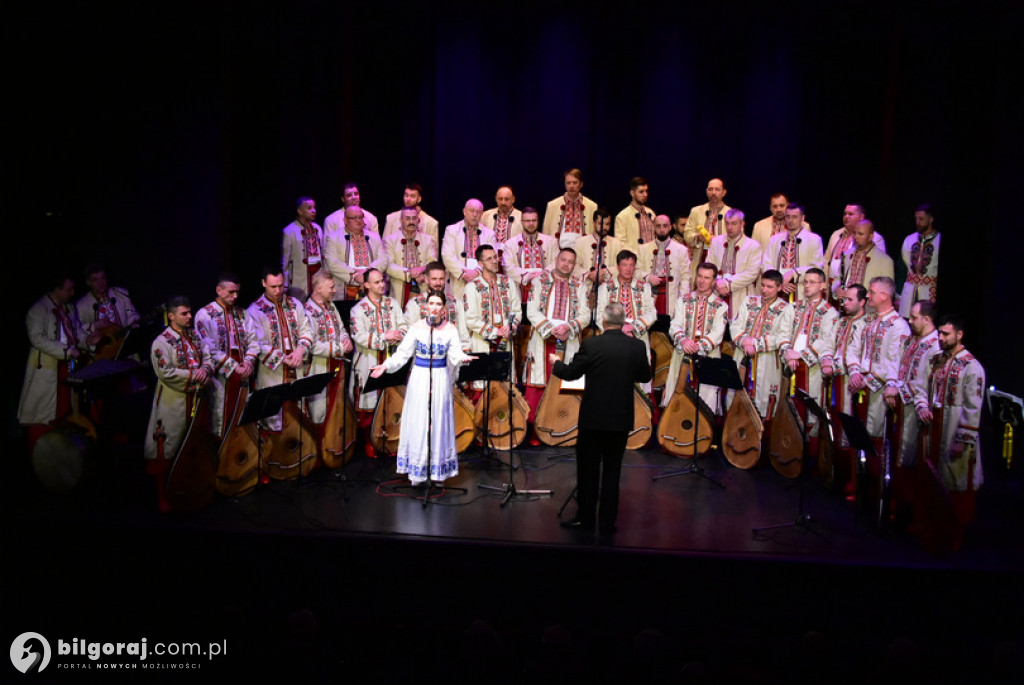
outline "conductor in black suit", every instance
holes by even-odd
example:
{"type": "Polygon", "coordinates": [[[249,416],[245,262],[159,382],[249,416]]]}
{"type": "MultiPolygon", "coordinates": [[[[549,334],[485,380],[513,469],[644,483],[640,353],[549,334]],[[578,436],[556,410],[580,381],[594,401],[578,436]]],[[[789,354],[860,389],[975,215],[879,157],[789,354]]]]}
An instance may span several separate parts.
{"type": "Polygon", "coordinates": [[[629,431],[633,428],[634,384],[651,380],[652,372],[644,343],[622,332],[626,316],[621,304],[612,302],[603,311],[604,333],[584,340],[580,349],[568,365],[551,355],[553,375],[566,380],[577,379],[585,374],[586,380],[580,411],[577,448],[578,512],[574,520],[562,522],[563,527],[593,530],[600,514],[600,533],[614,533],[617,516],[621,465],[629,431]]]}

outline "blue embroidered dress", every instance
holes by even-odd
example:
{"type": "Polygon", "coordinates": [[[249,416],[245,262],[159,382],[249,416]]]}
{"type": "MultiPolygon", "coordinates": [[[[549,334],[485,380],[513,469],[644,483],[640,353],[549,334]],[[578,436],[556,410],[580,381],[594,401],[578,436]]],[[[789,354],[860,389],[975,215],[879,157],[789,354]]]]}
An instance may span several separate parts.
{"type": "Polygon", "coordinates": [[[428,458],[428,418],[432,426],[432,438],[429,445],[429,469],[431,481],[439,482],[458,474],[458,457],[455,445],[452,387],[455,368],[468,356],[462,352],[458,331],[450,322],[434,329],[431,342],[431,328],[423,319],[414,323],[395,353],[384,362],[388,373],[397,371],[415,356],[405,395],[397,456],[397,472],[407,474],[413,484],[427,480],[428,458]],[[432,391],[433,403],[428,417],[428,400],[432,391]]]}

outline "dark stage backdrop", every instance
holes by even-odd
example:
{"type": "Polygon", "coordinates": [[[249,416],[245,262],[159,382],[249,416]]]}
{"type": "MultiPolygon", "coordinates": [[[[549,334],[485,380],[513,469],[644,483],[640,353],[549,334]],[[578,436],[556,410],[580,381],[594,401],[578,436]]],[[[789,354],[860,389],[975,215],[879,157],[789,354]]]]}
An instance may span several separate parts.
{"type": "MultiPolygon", "coordinates": [[[[987,366],[991,382],[1021,394],[1024,376],[1006,344],[1016,339],[1021,245],[1014,202],[1021,187],[1019,2],[636,3],[602,11],[593,4],[526,1],[517,3],[222,2],[91,5],[66,9],[40,3],[14,10],[4,29],[8,91],[7,167],[9,197],[6,214],[19,272],[15,320],[42,291],[44,275],[95,260],[106,263],[113,283],[127,287],[142,308],[182,290],[199,306],[212,298],[216,272],[228,267],[243,276],[245,302],[258,295],[260,265],[277,259],[280,230],[291,220],[296,195],[314,195],[321,219],[339,207],[342,183],[359,182],[364,206],[379,217],[400,207],[403,184],[414,179],[426,187],[424,207],[444,225],[459,220],[465,199],[479,196],[488,207],[499,184],[513,184],[520,205],[543,205],[562,191],[562,170],[582,167],[586,194],[616,212],[628,203],[628,178],[642,174],[650,181],[652,208],[673,215],[705,201],[703,189],[711,176],[726,179],[729,204],[747,212],[748,227],[767,214],[769,194],[780,189],[808,206],[808,219],[823,238],[840,225],[843,205],[858,200],[897,253],[919,203],[934,203],[943,237],[942,307],[968,316],[968,344],[987,366]]],[[[22,367],[11,364],[9,386],[15,401],[22,367]]]]}

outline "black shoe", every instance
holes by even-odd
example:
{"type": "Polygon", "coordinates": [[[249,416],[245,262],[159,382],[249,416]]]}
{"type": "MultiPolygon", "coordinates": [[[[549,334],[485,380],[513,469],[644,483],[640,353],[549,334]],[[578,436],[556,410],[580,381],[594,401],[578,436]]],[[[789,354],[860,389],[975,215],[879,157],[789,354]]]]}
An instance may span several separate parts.
{"type": "Polygon", "coordinates": [[[574,518],[570,520],[560,522],[561,528],[574,529],[584,531],[593,531],[595,527],[593,523],[574,518]]]}

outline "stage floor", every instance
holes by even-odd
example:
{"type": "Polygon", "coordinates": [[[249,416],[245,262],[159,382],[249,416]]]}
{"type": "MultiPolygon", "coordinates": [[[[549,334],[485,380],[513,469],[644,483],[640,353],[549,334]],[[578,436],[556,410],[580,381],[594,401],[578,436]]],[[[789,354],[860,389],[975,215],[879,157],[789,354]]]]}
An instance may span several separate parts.
{"type": "MultiPolygon", "coordinates": [[[[965,673],[1007,637],[1019,639],[1024,559],[1020,498],[1006,486],[986,492],[962,550],[946,559],[930,558],[905,531],[875,532],[838,493],[806,481],[804,511],[814,517],[814,531],[790,527],[754,536],[754,527],[793,522],[799,514],[800,484],[782,477],[765,463],[744,472],[713,455],[698,461],[723,487],[694,475],[652,480],[687,463],[651,448],[625,454],[618,533],[607,536],[561,529],[558,514],[576,485],[573,451],[529,448],[514,452],[516,489],[551,489],[552,495],[520,495],[501,507],[504,493],[480,487],[508,483],[508,467],[468,454],[460,462],[460,475],[445,484],[467,488],[465,495],[450,491],[422,506],[394,473],[394,460],[357,457],[340,473],[320,468],[300,481],[274,482],[238,499],[220,498],[196,515],[164,515],[156,511],[153,486],[137,461],[106,469],[73,493],[56,496],[16,477],[6,482],[4,618],[11,630],[112,640],[126,633],[171,639],[229,639],[235,650],[213,673],[282,677],[289,681],[335,682],[354,668],[390,679],[429,675],[470,682],[531,682],[547,653],[545,629],[558,624],[572,634],[580,659],[572,673],[589,676],[636,673],[635,638],[647,628],[658,632],[664,652],[657,663],[659,677],[697,660],[725,678],[740,664],[772,678],[793,673],[791,657],[810,629],[828,636],[844,673],[828,671],[831,682],[859,682],[883,663],[891,639],[910,635],[937,657],[956,651],[955,670],[965,673]],[[469,656],[467,627],[482,618],[496,631],[513,670],[496,679],[458,670],[469,656]],[[289,660],[266,660],[295,644],[296,611],[308,610],[316,622],[315,637],[296,648],[315,649],[313,678],[296,677],[289,660]]],[[[576,503],[569,501],[562,518],[574,516],[576,503]]]]}

